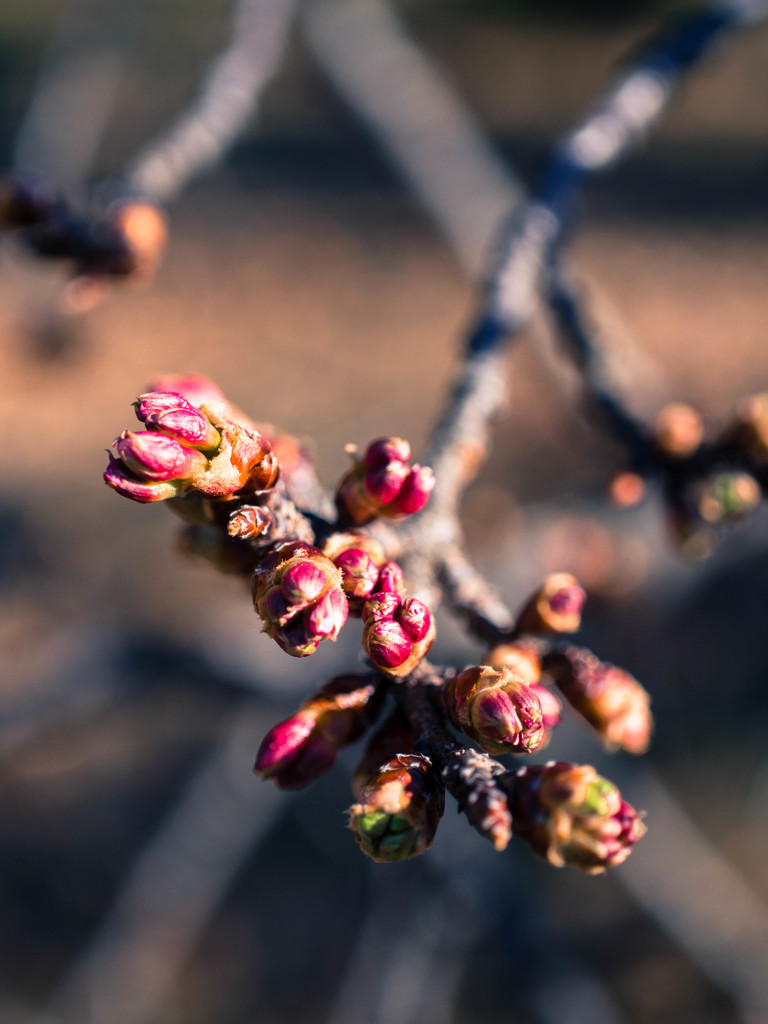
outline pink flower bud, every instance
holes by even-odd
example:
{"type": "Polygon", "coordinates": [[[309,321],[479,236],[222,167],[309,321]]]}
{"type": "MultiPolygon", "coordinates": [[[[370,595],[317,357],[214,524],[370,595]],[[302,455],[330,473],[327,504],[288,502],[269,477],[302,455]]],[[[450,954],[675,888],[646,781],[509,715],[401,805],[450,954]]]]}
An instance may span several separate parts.
{"type": "Polygon", "coordinates": [[[407,440],[395,437],[387,437],[375,440],[369,444],[363,457],[363,463],[366,469],[371,469],[383,466],[392,462],[407,462],[411,455],[411,449],[407,440]]]}
{"type": "Polygon", "coordinates": [[[341,569],[343,576],[342,587],[349,598],[366,598],[374,591],[379,575],[378,567],[369,554],[360,548],[351,548],[344,551],[334,559],[335,564],[341,569]]]}
{"type": "Polygon", "coordinates": [[[397,562],[389,561],[382,564],[374,590],[377,592],[389,592],[394,594],[401,595],[405,589],[405,581],[403,571],[397,562]]]}
{"type": "Polygon", "coordinates": [[[400,599],[398,595],[393,593],[383,592],[385,593],[375,593],[364,603],[362,611],[362,618],[364,623],[375,621],[391,620],[400,604],[400,599]]]}
{"type": "Polygon", "coordinates": [[[296,605],[305,605],[317,599],[324,591],[328,582],[326,574],[311,562],[306,561],[293,564],[283,575],[281,581],[282,592],[289,606],[296,605]]]}
{"type": "Polygon", "coordinates": [[[184,482],[156,481],[142,480],[133,475],[122,463],[110,454],[108,466],[104,474],[104,481],[121,495],[141,503],[148,503],[177,497],[184,492],[184,482]]]}
{"type": "Polygon", "coordinates": [[[471,666],[447,681],[443,694],[445,706],[452,723],[491,754],[531,752],[539,747],[544,737],[543,717],[540,701],[530,687],[508,669],[497,671],[489,666],[471,666]]]}
{"type": "Polygon", "coordinates": [[[539,700],[542,711],[542,721],[545,731],[550,731],[562,721],[563,713],[562,703],[552,691],[549,687],[539,683],[529,683],[527,684],[536,695],[539,700]]]}
{"type": "Polygon", "coordinates": [[[152,391],[139,396],[133,404],[138,419],[145,423],[149,418],[171,409],[191,409],[190,403],[181,393],[170,391],[152,391]]]}
{"type": "Polygon", "coordinates": [[[118,455],[129,469],[141,478],[155,480],[187,479],[198,469],[204,468],[207,462],[202,453],[185,447],[169,437],[149,431],[136,432],[124,431],[115,444],[118,455]]]}
{"type": "Polygon", "coordinates": [[[272,774],[279,765],[296,755],[316,726],[314,714],[300,712],[273,727],[265,737],[260,746],[253,771],[261,773],[265,778],[272,774]]]}
{"type": "Polygon", "coordinates": [[[202,413],[190,405],[189,408],[177,407],[153,413],[144,420],[149,428],[160,432],[192,447],[204,450],[214,450],[220,445],[221,435],[202,413]]]}
{"type": "Polygon", "coordinates": [[[427,606],[417,599],[411,598],[401,603],[395,614],[394,618],[401,626],[412,642],[421,641],[429,632],[433,619],[427,606]]]}
{"type": "Polygon", "coordinates": [[[391,620],[378,620],[368,624],[364,634],[363,644],[368,656],[375,665],[386,670],[399,667],[409,660],[413,645],[411,640],[399,624],[391,620]]]}
{"type": "Polygon", "coordinates": [[[422,510],[427,504],[435,485],[435,477],[431,468],[414,465],[397,495],[393,500],[392,505],[393,511],[399,514],[414,514],[422,510]]]}
{"type": "Polygon", "coordinates": [[[343,593],[335,588],[331,588],[306,612],[306,622],[308,634],[313,637],[335,640],[348,617],[348,603],[343,593]]]}
{"type": "Polygon", "coordinates": [[[409,473],[407,463],[394,462],[367,471],[364,478],[364,485],[368,496],[376,506],[388,506],[398,495],[409,473]]]}
{"type": "Polygon", "coordinates": [[[567,573],[553,573],[546,577],[540,588],[533,594],[519,615],[517,627],[520,632],[539,633],[555,633],[574,632],[580,628],[581,616],[586,599],[585,593],[573,576],[567,573]]]}

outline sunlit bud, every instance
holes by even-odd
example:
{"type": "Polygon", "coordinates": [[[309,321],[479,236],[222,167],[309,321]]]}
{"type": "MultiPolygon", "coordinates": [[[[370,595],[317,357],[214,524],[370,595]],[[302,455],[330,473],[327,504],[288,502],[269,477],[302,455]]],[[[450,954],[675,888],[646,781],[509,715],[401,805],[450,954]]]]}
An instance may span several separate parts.
{"type": "Polygon", "coordinates": [[[432,618],[429,610],[426,605],[417,599],[412,598],[401,602],[394,617],[410,639],[414,642],[423,640],[429,632],[432,622],[432,618]]]}
{"type": "Polygon", "coordinates": [[[254,577],[253,595],[256,609],[263,621],[265,631],[291,656],[302,657],[312,654],[323,639],[335,640],[348,615],[347,600],[341,588],[341,571],[315,547],[297,542],[279,545],[261,558],[254,577]]]}
{"type": "Polygon", "coordinates": [[[139,396],[133,403],[137,418],[143,422],[150,418],[172,409],[190,409],[191,405],[185,397],[179,392],[158,390],[145,393],[139,396]]]}
{"type": "Polygon", "coordinates": [[[381,467],[393,462],[407,462],[411,456],[411,449],[407,440],[394,437],[376,439],[368,445],[362,460],[366,469],[371,469],[381,467]]]}
{"type": "Polygon", "coordinates": [[[608,749],[620,748],[634,754],[643,754],[649,745],[653,729],[653,719],[650,709],[650,695],[631,674],[620,668],[602,662],[588,650],[572,647],[563,652],[549,655],[544,659],[544,670],[555,682],[570,704],[596,729],[608,749]]]}
{"type": "Polygon", "coordinates": [[[535,694],[539,700],[542,711],[542,723],[546,732],[550,731],[558,725],[562,721],[563,713],[563,707],[561,702],[550,688],[540,683],[528,683],[529,687],[535,694]]]}
{"type": "Polygon", "coordinates": [[[350,548],[338,555],[334,560],[336,565],[342,570],[344,592],[351,598],[366,598],[374,591],[379,577],[379,568],[367,552],[359,548],[350,548]]]}
{"type": "Polygon", "coordinates": [[[403,665],[410,657],[413,647],[413,643],[401,626],[393,620],[385,620],[371,621],[366,627],[363,640],[363,645],[368,656],[375,665],[385,670],[396,669],[403,665]]]}
{"type": "Polygon", "coordinates": [[[335,640],[347,619],[349,611],[347,599],[340,589],[329,588],[306,613],[307,628],[310,635],[318,638],[335,640]]]}
{"type": "Polygon", "coordinates": [[[112,224],[119,236],[127,245],[132,256],[131,274],[137,277],[149,277],[155,270],[163,254],[167,240],[167,225],[164,215],[157,207],[147,202],[131,201],[120,205],[115,211],[112,218],[112,224]]]}
{"type": "Polygon", "coordinates": [[[736,521],[752,512],[760,502],[762,494],[758,481],[750,474],[743,472],[721,472],[699,483],[694,489],[696,509],[703,520],[714,524],[731,521],[736,521]]]}
{"type": "Polygon", "coordinates": [[[375,717],[381,705],[381,689],[367,676],[344,676],[334,679],[306,701],[293,716],[273,728],[262,741],[253,770],[266,778],[272,778],[280,788],[289,789],[299,788],[313,781],[333,765],[338,750],[357,740],[375,717]]]}
{"type": "Polygon", "coordinates": [[[664,407],[657,416],[655,426],[655,437],[658,448],[665,454],[674,458],[686,458],[693,454],[700,446],[704,437],[704,426],[702,418],[698,411],[685,403],[673,403],[664,407]]]}
{"type": "Polygon", "coordinates": [[[609,497],[614,504],[621,508],[629,508],[637,505],[645,498],[646,488],[644,479],[637,473],[630,471],[622,471],[615,476],[609,485],[609,497]]]}
{"type": "Polygon", "coordinates": [[[362,617],[364,623],[378,621],[391,620],[400,604],[400,598],[397,594],[387,592],[375,593],[363,604],[362,617]]]}
{"type": "Polygon", "coordinates": [[[509,669],[529,685],[537,683],[541,675],[541,659],[535,647],[522,641],[499,645],[491,649],[484,658],[484,663],[496,669],[509,669]]]}
{"type": "Polygon", "coordinates": [[[152,481],[138,478],[126,468],[120,460],[116,459],[110,453],[108,465],[103,477],[106,483],[121,495],[141,503],[147,503],[164,500],[178,496],[183,493],[185,486],[184,481],[152,481]]]}
{"type": "Polygon", "coordinates": [[[376,772],[399,753],[404,754],[412,752],[414,739],[409,723],[401,709],[396,708],[371,736],[366,746],[365,751],[354,772],[352,783],[353,793],[358,796],[365,785],[376,772]]]}
{"type": "Polygon", "coordinates": [[[395,518],[418,511],[423,508],[434,486],[433,472],[426,467],[409,466],[410,446],[401,438],[381,438],[371,443],[361,458],[356,457],[353,449],[349,449],[354,458],[353,467],[343,479],[337,491],[336,502],[342,521],[359,526],[369,522],[379,516],[395,518]]]}
{"type": "Polygon", "coordinates": [[[644,835],[646,828],[637,812],[623,800],[617,787],[597,773],[593,767],[553,763],[522,769],[511,779],[514,833],[528,841],[535,852],[557,867],[568,864],[590,874],[601,874],[606,868],[619,865],[629,856],[632,846],[644,835]]]}
{"type": "Polygon", "coordinates": [[[489,666],[471,666],[448,680],[443,692],[444,703],[448,714],[454,725],[490,753],[495,754],[532,752],[540,746],[544,737],[542,709],[536,693],[508,669],[497,671],[489,666]]]}
{"type": "Polygon", "coordinates": [[[387,561],[381,567],[377,581],[373,591],[378,592],[387,592],[400,595],[405,591],[405,581],[403,571],[397,562],[391,561],[387,561]]]}
{"type": "Polygon", "coordinates": [[[232,537],[243,539],[254,539],[268,532],[275,524],[275,517],[268,509],[261,506],[250,506],[246,505],[239,508],[230,515],[227,526],[227,532],[232,537]]]}
{"type": "Polygon", "coordinates": [[[152,414],[145,419],[147,426],[189,446],[208,451],[217,449],[222,438],[217,430],[200,411],[190,405],[189,408],[169,408],[152,414]]]}
{"type": "Polygon", "coordinates": [[[405,859],[422,853],[431,845],[444,809],[444,789],[428,758],[415,754],[398,754],[375,774],[362,789],[358,802],[349,809],[349,824],[362,850],[376,861],[385,862],[405,859]]]}
{"type": "Polygon", "coordinates": [[[198,451],[183,446],[176,441],[163,435],[149,431],[134,432],[124,431],[114,444],[120,458],[131,471],[141,478],[155,480],[188,479],[198,470],[203,469],[207,462],[204,455],[198,451]]]}
{"type": "Polygon", "coordinates": [[[304,606],[317,599],[325,591],[328,581],[328,575],[311,561],[300,561],[290,566],[281,576],[281,590],[289,606],[304,606]]]}
{"type": "Polygon", "coordinates": [[[414,465],[396,496],[393,500],[391,506],[393,512],[406,515],[414,514],[422,510],[427,504],[436,483],[434,474],[431,468],[418,465],[414,465]]]}
{"type": "Polygon", "coordinates": [[[224,394],[216,384],[204,375],[191,373],[187,374],[164,374],[154,379],[148,387],[148,391],[163,392],[175,392],[180,394],[191,404],[198,407],[209,402],[222,402],[226,401],[224,394]]]}
{"type": "Polygon", "coordinates": [[[567,573],[554,573],[547,576],[539,589],[531,597],[519,615],[517,627],[520,632],[542,633],[570,633],[579,629],[581,622],[581,615],[586,599],[585,593],[573,576],[567,573]]]}

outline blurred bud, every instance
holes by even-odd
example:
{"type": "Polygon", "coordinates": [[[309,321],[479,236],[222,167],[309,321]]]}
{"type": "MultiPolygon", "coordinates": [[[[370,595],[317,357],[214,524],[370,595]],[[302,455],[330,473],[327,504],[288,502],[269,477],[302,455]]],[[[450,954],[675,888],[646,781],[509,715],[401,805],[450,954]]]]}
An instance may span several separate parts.
{"type": "Polygon", "coordinates": [[[408,675],[424,657],[433,643],[436,633],[433,619],[426,605],[415,599],[403,601],[395,594],[384,592],[374,594],[363,604],[362,615],[365,626],[363,634],[363,646],[369,658],[377,668],[390,675],[401,677],[408,675]]]}
{"type": "Polygon", "coordinates": [[[264,629],[289,655],[303,657],[313,654],[323,639],[336,639],[348,615],[347,599],[341,589],[341,571],[316,548],[298,541],[280,545],[263,557],[255,573],[253,593],[255,607],[264,624],[264,629]]]}
{"type": "Polygon", "coordinates": [[[409,466],[410,447],[407,441],[399,438],[381,438],[371,443],[361,458],[354,458],[353,467],[343,479],[337,491],[336,501],[341,519],[353,525],[363,525],[378,517],[395,518],[420,511],[426,505],[434,485],[434,477],[429,467],[409,466]]]}
{"type": "Polygon", "coordinates": [[[528,841],[535,852],[555,866],[560,867],[568,864],[590,874],[601,874],[607,868],[619,865],[629,856],[632,847],[644,834],[646,829],[638,813],[623,800],[617,787],[597,773],[593,767],[551,762],[547,765],[522,768],[511,781],[513,796],[513,825],[515,834],[528,841]]]}
{"type": "Polygon", "coordinates": [[[444,809],[444,789],[428,758],[415,754],[398,754],[375,774],[362,789],[358,803],[351,807],[349,824],[361,849],[376,861],[385,862],[400,860],[415,856],[423,852],[431,845],[444,809]]]}
{"type": "Polygon", "coordinates": [[[230,537],[247,540],[254,539],[268,532],[275,524],[275,517],[266,507],[245,505],[232,512],[228,519],[227,530],[230,537]]]}
{"type": "Polygon", "coordinates": [[[185,397],[181,393],[173,391],[152,391],[140,395],[133,403],[137,418],[141,421],[146,423],[150,419],[168,410],[187,410],[192,407],[185,397]]]}
{"type": "Polygon", "coordinates": [[[637,505],[645,498],[646,484],[641,475],[631,471],[622,471],[615,476],[609,485],[609,496],[611,501],[620,508],[629,508],[637,505]]]}
{"type": "Polygon", "coordinates": [[[694,490],[696,509],[698,513],[705,522],[714,524],[737,521],[755,510],[760,502],[762,495],[759,483],[751,474],[744,472],[721,472],[698,483],[694,490]]]}
{"type": "Polygon", "coordinates": [[[144,279],[151,277],[154,273],[166,247],[168,230],[166,220],[162,212],[154,205],[141,201],[131,201],[121,204],[114,212],[112,218],[112,226],[129,249],[132,257],[129,273],[133,277],[144,279]]]}
{"type": "Polygon", "coordinates": [[[622,749],[633,754],[642,754],[648,749],[653,729],[649,694],[631,674],[615,666],[601,662],[592,652],[570,646],[563,653],[554,653],[544,658],[544,669],[553,679],[570,704],[597,730],[608,749],[622,749]]]}
{"type": "Polygon", "coordinates": [[[489,666],[472,666],[448,679],[442,693],[447,713],[455,726],[491,754],[530,753],[540,746],[544,737],[542,709],[537,695],[523,680],[508,669],[497,671],[489,666]]]}
{"type": "Polygon", "coordinates": [[[542,710],[543,739],[537,750],[542,750],[548,746],[554,729],[559,725],[563,717],[563,705],[556,695],[545,685],[538,683],[529,683],[530,688],[539,700],[542,710]]]}
{"type": "Polygon", "coordinates": [[[387,561],[381,567],[376,584],[374,588],[375,592],[387,592],[399,595],[403,595],[405,588],[405,581],[403,571],[397,562],[393,561],[387,561]]]}
{"type": "Polygon", "coordinates": [[[496,669],[509,669],[529,685],[537,683],[541,675],[541,658],[532,643],[521,640],[513,643],[503,644],[494,647],[485,656],[484,663],[496,669]]]}
{"type": "Polygon", "coordinates": [[[275,726],[263,740],[253,769],[265,779],[272,778],[281,789],[296,789],[307,785],[329,769],[335,761],[338,750],[356,741],[375,717],[381,705],[382,689],[367,676],[350,675],[335,678],[307,700],[293,716],[275,726]]]}
{"type": "Polygon", "coordinates": [[[222,402],[226,401],[224,394],[216,384],[204,375],[190,373],[188,374],[164,374],[154,379],[147,388],[148,392],[172,392],[180,394],[186,401],[198,407],[209,402],[222,402]]]}
{"type": "Polygon", "coordinates": [[[577,631],[581,624],[581,616],[586,599],[585,593],[574,576],[567,573],[554,573],[547,576],[541,586],[532,596],[519,614],[517,628],[519,632],[544,633],[568,633],[577,631]]]}
{"type": "Polygon", "coordinates": [[[150,431],[133,432],[123,431],[115,443],[118,455],[128,469],[143,479],[156,480],[185,480],[193,476],[196,472],[204,469],[207,464],[205,456],[199,451],[185,447],[169,437],[150,431]]]}
{"type": "Polygon", "coordinates": [[[678,459],[690,457],[700,446],[704,438],[704,425],[700,413],[692,407],[683,403],[673,403],[664,407],[658,414],[655,424],[655,438],[657,446],[665,455],[678,459]]]}
{"type": "Polygon", "coordinates": [[[148,503],[176,497],[183,493],[185,485],[183,481],[155,481],[140,479],[130,472],[122,462],[109,454],[108,466],[103,476],[106,483],[121,495],[135,501],[142,503],[148,503]]]}

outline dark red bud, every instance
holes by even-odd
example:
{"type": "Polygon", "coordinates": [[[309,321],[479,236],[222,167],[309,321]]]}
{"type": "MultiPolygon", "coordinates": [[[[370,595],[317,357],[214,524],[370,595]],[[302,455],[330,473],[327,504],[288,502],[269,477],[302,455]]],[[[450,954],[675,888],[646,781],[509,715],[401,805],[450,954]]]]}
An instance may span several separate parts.
{"type": "Polygon", "coordinates": [[[430,612],[426,605],[417,599],[412,598],[403,602],[395,613],[395,619],[401,626],[410,639],[414,642],[422,640],[429,631],[432,621],[430,612]]]}
{"type": "Polygon", "coordinates": [[[366,652],[373,663],[385,669],[395,668],[406,662],[412,652],[413,646],[412,642],[399,624],[391,620],[375,621],[366,628],[363,641],[366,652]]]}
{"type": "Polygon", "coordinates": [[[375,587],[375,592],[387,592],[399,595],[403,593],[405,588],[405,581],[403,571],[396,561],[388,561],[381,567],[375,587]]]}
{"type": "Polygon", "coordinates": [[[394,593],[382,592],[376,592],[366,601],[363,607],[361,616],[364,623],[371,621],[389,620],[393,618],[395,612],[400,604],[400,599],[398,595],[394,593]]]}

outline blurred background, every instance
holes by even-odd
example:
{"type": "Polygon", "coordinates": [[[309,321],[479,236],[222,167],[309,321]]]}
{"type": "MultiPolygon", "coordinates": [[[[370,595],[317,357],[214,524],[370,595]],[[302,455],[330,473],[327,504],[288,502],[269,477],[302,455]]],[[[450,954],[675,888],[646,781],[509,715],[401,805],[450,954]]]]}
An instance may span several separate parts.
{"type": "MultiPolygon", "coordinates": [[[[490,460],[465,499],[469,552],[514,606],[554,568],[576,572],[591,593],[580,641],[633,672],[653,693],[658,734],[647,758],[605,757],[576,722],[560,728],[551,756],[594,762],[648,813],[649,834],[624,867],[599,880],[540,864],[523,845],[497,855],[449,808],[431,852],[413,862],[378,867],[366,861],[343,826],[356,750],[311,789],[286,796],[250,775],[262,734],[327,678],[359,662],[358,625],[308,661],[289,660],[261,632],[244,589],[177,551],[177,524],[162,508],[121,501],[101,483],[105,446],[134,419],[130,403],[156,371],[205,372],[254,417],[313,439],[321,476],[331,484],[347,466],[342,446],[392,432],[423,446],[456,368],[481,247],[520,181],[534,182],[548,144],[593,102],[621,59],[673,4],[562,0],[407,0],[390,8],[422,59],[462,100],[499,158],[496,193],[478,190],[470,173],[436,225],[361,114],[338,87],[345,56],[364,69],[377,61],[344,35],[344,21],[371,4],[317,2],[292,29],[284,58],[247,130],[222,165],[194,182],[170,209],[170,249],[155,281],[144,291],[125,288],[87,316],[66,319],[57,308],[63,276],[6,241],[0,251],[0,415],[4,438],[0,492],[0,1021],[10,1024],[460,1024],[732,1024],[768,1020],[768,779],[765,617],[768,598],[768,525],[763,514],[729,534],[706,564],[686,565],[672,547],[658,500],[621,514],[608,506],[604,491],[622,453],[580,416],[577,381],[538,317],[510,358],[511,397],[490,460]]],[[[574,252],[632,406],[650,416],[671,398],[689,401],[718,423],[742,395],[768,387],[768,199],[768,30],[757,27],[736,37],[691,77],[645,148],[588,188],[574,252]]],[[[76,195],[83,182],[113,174],[188,102],[227,31],[228,4],[211,1],[7,0],[0,6],[0,167],[32,153],[76,195]]],[[[436,660],[465,665],[483,654],[447,616],[440,623],[436,660]]]]}

